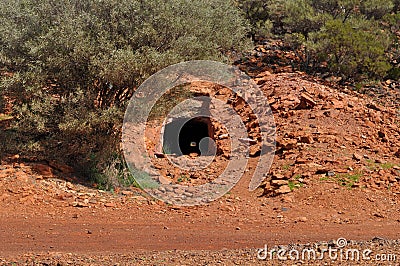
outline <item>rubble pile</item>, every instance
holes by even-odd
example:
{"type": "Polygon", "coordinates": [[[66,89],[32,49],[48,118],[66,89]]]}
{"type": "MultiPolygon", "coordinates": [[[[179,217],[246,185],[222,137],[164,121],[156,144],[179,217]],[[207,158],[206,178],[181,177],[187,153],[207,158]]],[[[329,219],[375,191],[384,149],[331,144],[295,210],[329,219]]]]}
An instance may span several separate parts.
{"type": "Polygon", "coordinates": [[[336,182],[344,186],[351,187],[382,189],[388,189],[400,194],[400,162],[399,158],[400,138],[400,127],[398,107],[394,106],[384,106],[377,103],[369,96],[345,88],[340,91],[317,82],[308,80],[306,75],[302,72],[273,74],[267,71],[258,75],[255,79],[264,92],[274,113],[277,130],[277,149],[275,161],[270,172],[266,174],[265,189],[265,194],[274,194],[287,193],[294,189],[315,181],[336,182]]]}

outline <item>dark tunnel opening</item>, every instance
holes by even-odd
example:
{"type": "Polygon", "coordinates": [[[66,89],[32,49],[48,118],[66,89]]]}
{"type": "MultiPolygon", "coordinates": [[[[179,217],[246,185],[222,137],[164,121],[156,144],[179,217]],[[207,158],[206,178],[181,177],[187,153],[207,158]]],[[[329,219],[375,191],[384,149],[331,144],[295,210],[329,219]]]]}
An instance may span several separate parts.
{"type": "Polygon", "coordinates": [[[170,153],[180,155],[188,155],[193,153],[197,153],[199,155],[207,155],[211,152],[208,152],[209,148],[211,144],[208,138],[213,138],[214,132],[211,122],[210,118],[206,117],[197,117],[187,121],[184,119],[176,119],[165,125],[163,137],[163,145],[164,153],[170,153]]]}

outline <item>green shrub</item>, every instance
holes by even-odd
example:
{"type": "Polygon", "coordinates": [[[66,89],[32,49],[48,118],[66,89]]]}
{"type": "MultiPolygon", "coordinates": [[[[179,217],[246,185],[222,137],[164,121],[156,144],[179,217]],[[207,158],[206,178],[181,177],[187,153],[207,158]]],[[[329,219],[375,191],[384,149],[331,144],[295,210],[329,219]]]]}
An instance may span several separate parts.
{"type": "Polygon", "coordinates": [[[301,33],[307,39],[309,33],[320,29],[326,19],[324,14],[317,12],[312,6],[312,0],[280,0],[282,1],[277,1],[270,6],[272,16],[279,20],[283,27],[286,33],[301,33]]]}
{"type": "Polygon", "coordinates": [[[272,32],[285,40],[300,59],[292,64],[311,73],[324,71],[341,77],[345,80],[359,80],[364,78],[379,79],[386,77],[397,77],[399,57],[398,17],[399,0],[367,0],[363,1],[359,0],[270,0],[266,1],[258,0],[247,0],[240,5],[253,25],[262,21],[273,24],[272,32]],[[329,63],[327,68],[320,68],[325,62],[329,63]],[[393,38],[389,39],[390,34],[393,38]]]}
{"type": "Polygon", "coordinates": [[[394,1],[382,0],[364,0],[360,2],[360,10],[362,14],[366,15],[366,17],[370,19],[372,18],[376,19],[380,19],[384,16],[392,11],[395,6],[393,2],[394,1]]]}
{"type": "MultiPolygon", "coordinates": [[[[16,133],[14,139],[20,143],[36,143],[31,147],[45,157],[51,155],[78,167],[87,167],[94,160],[88,155],[94,153],[99,166],[118,150],[120,131],[124,110],[127,102],[139,84],[152,74],[168,65],[186,60],[199,59],[228,60],[224,55],[227,50],[247,48],[246,34],[249,27],[239,11],[231,0],[204,0],[191,2],[184,0],[110,0],[106,1],[96,0],[81,1],[77,0],[3,0],[0,4],[0,69],[1,73],[0,94],[5,95],[13,101],[15,122],[11,131],[16,133]],[[13,75],[4,75],[5,71],[13,75]]],[[[17,152],[26,153],[31,150],[25,146],[17,152]]]]}
{"type": "Polygon", "coordinates": [[[241,0],[243,1],[236,0],[237,4],[244,14],[246,19],[250,22],[251,26],[250,33],[253,40],[260,36],[265,37],[271,35],[271,30],[273,26],[271,21],[269,19],[268,1],[252,0],[241,0]]]}
{"type": "Polygon", "coordinates": [[[387,14],[383,19],[383,23],[385,26],[385,31],[390,32],[392,37],[392,44],[388,52],[388,56],[390,59],[392,65],[392,69],[388,72],[388,78],[395,80],[399,80],[400,78],[400,22],[400,13],[397,9],[397,13],[387,14]]]}
{"type": "Polygon", "coordinates": [[[371,23],[367,21],[354,20],[350,20],[344,23],[340,20],[329,20],[325,25],[323,29],[313,35],[313,48],[322,60],[328,62],[329,70],[336,75],[341,76],[345,79],[353,78],[357,79],[364,78],[383,78],[391,67],[385,55],[386,50],[390,47],[390,40],[387,34],[381,31],[371,23]]]}

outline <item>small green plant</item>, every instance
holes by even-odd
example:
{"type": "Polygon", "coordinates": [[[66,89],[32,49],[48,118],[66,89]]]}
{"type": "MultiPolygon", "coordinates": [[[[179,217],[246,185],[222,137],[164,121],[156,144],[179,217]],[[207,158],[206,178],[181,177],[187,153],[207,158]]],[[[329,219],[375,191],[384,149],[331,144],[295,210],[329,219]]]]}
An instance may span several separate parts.
{"type": "Polygon", "coordinates": [[[288,184],[289,188],[293,191],[294,189],[303,187],[304,185],[303,183],[296,181],[289,181],[288,184]]]}
{"type": "Polygon", "coordinates": [[[363,175],[362,173],[355,173],[353,174],[339,174],[334,177],[337,182],[342,186],[344,186],[350,189],[354,186],[354,184],[358,182],[359,180],[363,175]]]}
{"type": "Polygon", "coordinates": [[[371,159],[367,159],[366,161],[368,165],[367,166],[368,169],[374,171],[378,168],[377,164],[372,160],[371,159]]]}
{"type": "Polygon", "coordinates": [[[374,161],[375,160],[368,159],[367,161],[366,159],[368,169],[375,171],[376,170],[379,168],[379,164],[374,161]]]}
{"type": "Polygon", "coordinates": [[[379,164],[381,168],[385,170],[393,168],[393,167],[396,165],[390,162],[386,162],[388,163],[383,163],[379,164]]]}
{"type": "Polygon", "coordinates": [[[353,172],[355,173],[336,174],[337,175],[331,177],[329,176],[325,176],[320,178],[320,181],[333,181],[337,183],[342,186],[346,187],[349,189],[351,189],[360,179],[363,175],[363,173],[361,172],[353,172]]]}
{"type": "Polygon", "coordinates": [[[355,82],[355,90],[359,92],[364,86],[361,82],[357,82],[356,84],[355,82]]]}
{"type": "MultiPolygon", "coordinates": [[[[95,154],[91,154],[92,166],[86,173],[87,178],[91,183],[95,184],[98,189],[109,191],[113,191],[117,187],[131,187],[129,186],[139,187],[139,185],[136,181],[136,175],[134,177],[128,168],[127,164],[122,157],[116,154],[113,155],[104,166],[100,166],[102,170],[99,170],[98,160],[95,154]]],[[[138,175],[139,177],[139,173],[135,173],[138,175]]]]}
{"type": "Polygon", "coordinates": [[[290,181],[289,180],[288,185],[291,191],[292,190],[293,191],[296,187],[296,183],[292,181],[290,181]]]}
{"type": "Polygon", "coordinates": [[[184,175],[181,175],[177,180],[178,184],[179,183],[187,181],[190,181],[191,180],[188,176],[184,175]]]}
{"type": "Polygon", "coordinates": [[[289,170],[291,166],[291,164],[287,163],[288,164],[284,164],[282,167],[283,170],[289,170]]]}
{"type": "Polygon", "coordinates": [[[397,165],[391,162],[380,163],[376,163],[376,162],[370,159],[367,159],[366,161],[368,164],[368,169],[375,171],[375,170],[380,169],[386,170],[391,169],[395,166],[397,165]]]}
{"type": "Polygon", "coordinates": [[[163,153],[166,154],[171,154],[172,152],[171,146],[168,142],[164,142],[163,147],[163,153]]]}
{"type": "Polygon", "coordinates": [[[136,186],[142,189],[155,189],[159,187],[161,187],[160,186],[159,182],[154,179],[146,172],[135,168],[136,167],[131,166],[130,169],[132,173],[132,177],[134,177],[135,182],[136,186]]]}
{"type": "Polygon", "coordinates": [[[295,180],[299,180],[302,176],[301,174],[296,174],[294,177],[295,180]]]}

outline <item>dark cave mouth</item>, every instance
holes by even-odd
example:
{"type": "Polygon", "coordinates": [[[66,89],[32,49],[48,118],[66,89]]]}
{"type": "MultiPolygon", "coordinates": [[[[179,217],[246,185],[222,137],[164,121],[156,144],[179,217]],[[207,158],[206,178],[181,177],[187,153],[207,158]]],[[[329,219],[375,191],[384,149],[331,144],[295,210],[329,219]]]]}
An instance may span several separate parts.
{"type": "Polygon", "coordinates": [[[214,142],[212,141],[214,137],[214,130],[210,117],[197,117],[189,120],[182,118],[173,119],[171,122],[166,124],[163,133],[163,151],[168,154],[187,155],[193,154],[202,155],[212,155],[214,148],[214,142]]]}

